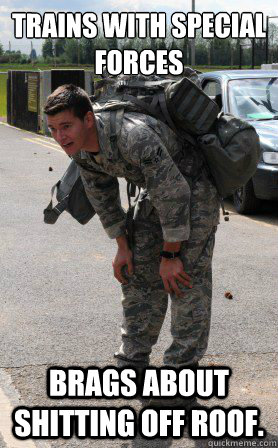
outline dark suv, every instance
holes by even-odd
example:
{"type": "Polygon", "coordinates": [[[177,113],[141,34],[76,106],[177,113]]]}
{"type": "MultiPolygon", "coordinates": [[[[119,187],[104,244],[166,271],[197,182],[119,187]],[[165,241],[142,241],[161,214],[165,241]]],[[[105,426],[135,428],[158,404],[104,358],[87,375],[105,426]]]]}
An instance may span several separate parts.
{"type": "Polygon", "coordinates": [[[210,96],[214,98],[224,113],[231,113],[236,116],[248,121],[254,126],[260,138],[261,152],[261,158],[256,173],[248,183],[236,191],[233,198],[236,209],[239,213],[251,213],[257,210],[262,200],[278,200],[278,71],[274,70],[230,70],[228,71],[207,72],[200,75],[203,90],[210,96]]]}

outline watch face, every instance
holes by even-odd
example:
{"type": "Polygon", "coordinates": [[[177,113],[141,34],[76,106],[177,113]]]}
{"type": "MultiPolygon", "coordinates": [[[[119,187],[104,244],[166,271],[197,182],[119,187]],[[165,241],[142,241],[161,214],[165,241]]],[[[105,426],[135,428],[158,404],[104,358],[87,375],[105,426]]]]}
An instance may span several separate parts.
{"type": "Polygon", "coordinates": [[[174,252],[162,251],[161,254],[162,257],[169,259],[173,259],[179,256],[180,254],[180,252],[174,252]]]}

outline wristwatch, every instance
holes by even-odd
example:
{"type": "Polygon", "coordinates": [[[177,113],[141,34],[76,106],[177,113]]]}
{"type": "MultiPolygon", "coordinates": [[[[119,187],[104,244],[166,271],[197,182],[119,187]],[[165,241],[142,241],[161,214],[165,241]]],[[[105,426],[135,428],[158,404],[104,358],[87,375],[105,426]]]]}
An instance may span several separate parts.
{"type": "Polygon", "coordinates": [[[180,256],[180,251],[176,252],[165,251],[161,251],[160,254],[161,257],[168,259],[172,259],[176,258],[180,256]]]}

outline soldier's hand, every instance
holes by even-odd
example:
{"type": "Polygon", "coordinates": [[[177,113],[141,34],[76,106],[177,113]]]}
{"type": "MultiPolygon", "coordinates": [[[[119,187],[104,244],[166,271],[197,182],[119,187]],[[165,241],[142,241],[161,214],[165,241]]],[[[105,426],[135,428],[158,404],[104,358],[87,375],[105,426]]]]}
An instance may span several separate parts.
{"type": "Polygon", "coordinates": [[[178,286],[177,282],[178,282],[187,287],[192,288],[192,286],[190,283],[191,279],[189,275],[184,272],[183,264],[181,260],[178,258],[171,259],[167,259],[162,257],[160,265],[160,275],[163,281],[164,287],[169,294],[174,293],[179,297],[183,296],[183,293],[178,286]]]}
{"type": "Polygon", "coordinates": [[[128,280],[123,276],[122,270],[126,265],[127,267],[129,276],[133,274],[132,251],[127,247],[122,248],[119,247],[116,255],[112,264],[114,272],[114,276],[119,282],[123,284],[127,284],[128,280]]]}

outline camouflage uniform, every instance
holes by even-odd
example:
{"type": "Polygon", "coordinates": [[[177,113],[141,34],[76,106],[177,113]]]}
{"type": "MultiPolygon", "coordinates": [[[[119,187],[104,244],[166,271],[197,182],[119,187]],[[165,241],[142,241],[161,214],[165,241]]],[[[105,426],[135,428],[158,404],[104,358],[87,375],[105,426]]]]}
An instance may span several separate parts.
{"type": "Polygon", "coordinates": [[[191,365],[196,363],[204,354],[207,347],[210,323],[211,307],[211,263],[214,245],[215,232],[219,219],[219,201],[216,190],[206,175],[200,155],[188,144],[181,144],[175,135],[167,126],[151,117],[137,113],[125,113],[117,143],[117,150],[111,147],[109,139],[109,111],[96,114],[100,150],[98,162],[89,152],[81,152],[81,156],[90,166],[90,171],[81,168],[81,173],[87,194],[100,219],[105,230],[110,238],[116,238],[125,232],[125,213],[120,203],[118,176],[134,183],[142,189],[135,208],[133,257],[134,261],[134,274],[130,277],[127,285],[122,285],[122,303],[123,307],[122,344],[116,356],[121,359],[122,364],[148,365],[150,352],[158,337],[167,309],[168,297],[159,274],[160,254],[164,241],[171,242],[182,241],[181,254],[185,272],[192,277],[193,289],[178,285],[184,293],[184,298],[171,295],[171,330],[173,341],[164,356],[164,364],[174,366],[191,365]]]}

